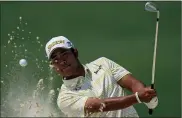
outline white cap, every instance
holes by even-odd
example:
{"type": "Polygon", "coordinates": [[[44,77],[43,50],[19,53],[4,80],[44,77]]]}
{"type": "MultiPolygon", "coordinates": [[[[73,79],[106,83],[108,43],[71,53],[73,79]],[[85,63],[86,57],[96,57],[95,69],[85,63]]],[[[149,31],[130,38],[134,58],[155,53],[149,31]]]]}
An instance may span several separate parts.
{"type": "Polygon", "coordinates": [[[69,41],[66,37],[62,36],[56,36],[58,37],[53,37],[52,39],[48,41],[45,48],[48,59],[50,59],[50,57],[53,51],[58,48],[70,49],[70,48],[74,47],[71,41],[69,41]]]}

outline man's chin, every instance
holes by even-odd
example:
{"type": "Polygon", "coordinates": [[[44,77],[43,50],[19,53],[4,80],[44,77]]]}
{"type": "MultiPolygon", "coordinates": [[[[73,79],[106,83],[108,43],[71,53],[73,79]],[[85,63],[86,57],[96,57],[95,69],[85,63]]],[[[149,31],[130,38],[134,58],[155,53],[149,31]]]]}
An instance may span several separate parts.
{"type": "Polygon", "coordinates": [[[62,73],[64,73],[64,76],[70,77],[68,76],[73,76],[75,74],[71,71],[64,71],[63,69],[62,73]]]}
{"type": "Polygon", "coordinates": [[[70,72],[64,72],[64,77],[66,77],[68,79],[72,79],[77,77],[72,71],[70,72]]]}

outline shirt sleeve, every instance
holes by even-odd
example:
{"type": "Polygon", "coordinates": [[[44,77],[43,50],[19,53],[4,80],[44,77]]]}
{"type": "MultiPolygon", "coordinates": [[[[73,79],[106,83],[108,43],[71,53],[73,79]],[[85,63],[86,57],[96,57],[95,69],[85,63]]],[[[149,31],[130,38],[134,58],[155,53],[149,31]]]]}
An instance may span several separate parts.
{"type": "Polygon", "coordinates": [[[103,57],[103,59],[108,67],[110,69],[113,76],[116,81],[118,81],[124,77],[126,75],[131,73],[123,67],[111,60],[107,58],[103,57]]]}
{"type": "Polygon", "coordinates": [[[63,113],[69,117],[84,117],[85,113],[84,115],[84,109],[85,103],[88,98],[87,96],[81,96],[74,94],[66,92],[63,92],[59,93],[57,101],[58,106],[63,113]]]}

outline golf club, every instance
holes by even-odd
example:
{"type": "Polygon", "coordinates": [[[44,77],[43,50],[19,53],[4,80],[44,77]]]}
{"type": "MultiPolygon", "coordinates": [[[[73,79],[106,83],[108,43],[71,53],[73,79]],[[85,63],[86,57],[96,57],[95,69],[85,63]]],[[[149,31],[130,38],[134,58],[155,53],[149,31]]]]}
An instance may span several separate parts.
{"type": "MultiPolygon", "coordinates": [[[[152,89],[154,89],[154,85],[155,71],[156,57],[157,43],[158,36],[158,32],[159,18],[160,13],[155,4],[151,2],[147,2],[145,5],[145,10],[151,12],[156,12],[157,14],[156,25],[155,40],[154,49],[153,58],[152,73],[151,90],[152,89]]],[[[153,110],[151,109],[149,109],[149,115],[152,115],[153,110]]]]}

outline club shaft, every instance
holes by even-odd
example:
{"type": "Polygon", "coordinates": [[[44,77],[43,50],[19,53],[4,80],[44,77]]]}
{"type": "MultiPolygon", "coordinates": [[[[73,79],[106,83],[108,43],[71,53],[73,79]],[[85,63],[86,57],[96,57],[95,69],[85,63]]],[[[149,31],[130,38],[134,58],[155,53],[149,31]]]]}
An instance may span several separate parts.
{"type": "Polygon", "coordinates": [[[156,29],[155,36],[155,41],[154,48],[153,59],[152,72],[152,79],[151,84],[154,84],[155,72],[156,58],[157,45],[158,37],[158,32],[159,18],[159,10],[157,13],[156,29]]]}
{"type": "MultiPolygon", "coordinates": [[[[160,13],[161,12],[157,11],[157,17],[156,26],[155,39],[154,52],[153,57],[153,61],[152,72],[152,76],[151,89],[154,89],[154,85],[155,71],[156,57],[157,46],[158,32],[159,18],[160,13]]],[[[149,115],[152,115],[153,111],[153,109],[149,109],[149,115]]]]}

